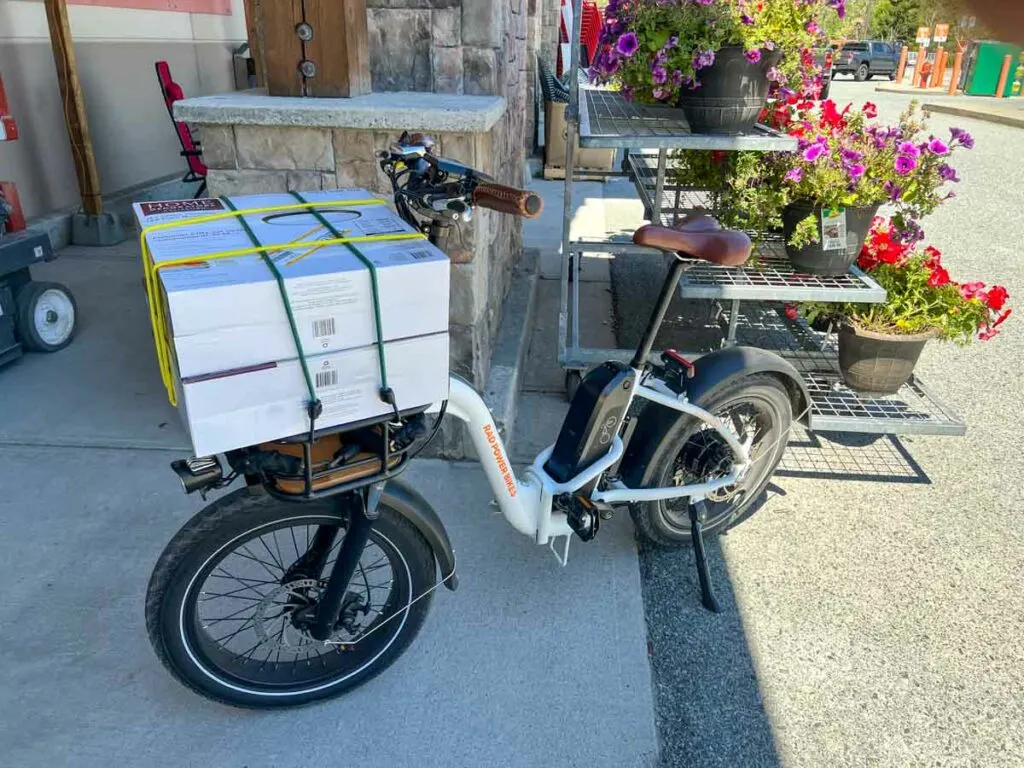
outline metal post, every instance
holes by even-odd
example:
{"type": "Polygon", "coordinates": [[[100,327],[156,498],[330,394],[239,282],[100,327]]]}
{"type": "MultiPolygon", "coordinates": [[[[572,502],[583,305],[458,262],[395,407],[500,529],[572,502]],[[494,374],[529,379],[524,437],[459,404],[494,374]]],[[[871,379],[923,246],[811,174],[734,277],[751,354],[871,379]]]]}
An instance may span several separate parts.
{"type": "Polygon", "coordinates": [[[963,63],[964,52],[958,50],[955,56],[953,67],[951,80],[948,92],[950,96],[956,95],[959,86],[959,82],[963,63]]]}
{"type": "Polygon", "coordinates": [[[659,225],[664,225],[663,212],[663,198],[665,177],[667,160],[667,149],[664,148],[659,150],[654,202],[652,219],[652,223],[659,225]]]}
{"type": "Polygon", "coordinates": [[[1008,53],[1004,58],[995,96],[998,98],[1003,98],[1006,85],[1007,82],[1012,61],[1012,56],[1008,53]]]}
{"type": "Polygon", "coordinates": [[[740,307],[740,300],[732,300],[730,309],[729,324],[727,338],[727,346],[735,345],[737,337],[738,322],[740,307]]]}
{"type": "MultiPolygon", "coordinates": [[[[581,254],[572,254],[570,250],[573,203],[573,180],[575,165],[575,152],[579,129],[579,103],[580,99],[578,74],[579,60],[579,43],[581,32],[582,6],[583,0],[573,0],[573,26],[570,43],[569,92],[569,101],[566,111],[566,131],[565,176],[563,210],[562,252],[559,328],[559,360],[563,365],[567,362],[566,347],[568,324],[570,277],[570,260],[581,258],[581,254]]],[[[572,290],[577,294],[576,301],[578,302],[578,281],[573,281],[572,290]]]]}

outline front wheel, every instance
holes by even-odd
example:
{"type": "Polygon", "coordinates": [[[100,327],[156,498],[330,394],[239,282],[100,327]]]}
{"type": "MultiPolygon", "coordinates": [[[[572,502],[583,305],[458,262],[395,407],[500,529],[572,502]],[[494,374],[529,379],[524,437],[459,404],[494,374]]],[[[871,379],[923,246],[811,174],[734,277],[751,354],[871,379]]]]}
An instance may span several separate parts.
{"type": "MultiPolygon", "coordinates": [[[[752,463],[746,474],[737,484],[724,488],[706,498],[707,518],[704,529],[706,535],[718,534],[740,523],[755,511],[755,506],[782,458],[793,420],[791,399],[785,386],[777,377],[759,373],[740,380],[716,393],[698,405],[719,418],[734,431],[742,444],[750,443],[749,453],[752,463]]],[[[731,468],[732,454],[725,441],[717,432],[695,418],[682,416],[668,431],[649,461],[642,479],[642,487],[657,488],[695,484],[726,475],[731,468]]],[[[634,523],[641,536],[651,544],[668,547],[689,544],[691,540],[689,499],[637,503],[630,507],[634,523]]]]}
{"type": "Polygon", "coordinates": [[[340,695],[382,672],[404,652],[421,628],[429,609],[435,578],[435,561],[429,545],[413,525],[382,503],[338,616],[332,636],[323,643],[305,632],[301,617],[316,609],[347,528],[347,514],[336,498],[297,505],[279,501],[266,494],[242,489],[215,501],[190,520],[167,545],[152,574],[146,598],[146,625],[152,645],[162,663],[182,684],[209,698],[239,707],[270,708],[300,705],[340,695]]]}

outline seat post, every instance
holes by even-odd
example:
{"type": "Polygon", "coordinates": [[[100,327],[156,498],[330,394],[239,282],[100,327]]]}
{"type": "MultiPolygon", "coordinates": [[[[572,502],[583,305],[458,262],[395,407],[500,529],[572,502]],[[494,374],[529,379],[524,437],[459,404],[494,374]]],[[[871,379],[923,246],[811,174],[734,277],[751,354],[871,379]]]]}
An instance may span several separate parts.
{"type": "Polygon", "coordinates": [[[647,326],[642,336],[635,355],[630,364],[633,369],[643,369],[651,352],[657,336],[686,266],[679,256],[673,253],[673,262],[647,326]]]}

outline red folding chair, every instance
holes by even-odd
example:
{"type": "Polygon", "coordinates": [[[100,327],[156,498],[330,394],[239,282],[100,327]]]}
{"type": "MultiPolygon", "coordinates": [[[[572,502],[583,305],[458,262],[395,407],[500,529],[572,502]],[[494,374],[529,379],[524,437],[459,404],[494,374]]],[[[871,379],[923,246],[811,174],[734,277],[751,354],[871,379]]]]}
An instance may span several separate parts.
{"type": "Polygon", "coordinates": [[[164,61],[157,61],[155,67],[165,104],[174,126],[182,147],[181,155],[186,159],[188,170],[182,181],[189,183],[201,182],[199,187],[194,197],[199,198],[204,194],[207,188],[206,178],[208,169],[202,159],[202,150],[199,141],[195,140],[187,123],[175,119],[173,113],[173,103],[185,98],[182,87],[172,79],[168,63],[164,61]]]}

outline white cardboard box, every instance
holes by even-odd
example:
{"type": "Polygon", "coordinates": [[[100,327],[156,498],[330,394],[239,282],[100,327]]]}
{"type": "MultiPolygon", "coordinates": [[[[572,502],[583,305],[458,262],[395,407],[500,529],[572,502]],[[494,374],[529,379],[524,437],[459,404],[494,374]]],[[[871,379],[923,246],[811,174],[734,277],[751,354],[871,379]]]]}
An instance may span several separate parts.
{"type": "MultiPolygon", "coordinates": [[[[184,378],[298,357],[276,279],[258,254],[203,262],[203,255],[253,247],[238,219],[228,219],[149,233],[146,240],[155,263],[193,257],[196,263],[158,271],[179,374],[184,378]]],[[[376,342],[370,271],[344,244],[315,248],[301,246],[300,242],[333,238],[307,210],[248,215],[243,217],[263,245],[295,244],[287,250],[269,252],[283,276],[302,345],[306,355],[357,348],[376,342]]],[[[449,263],[447,256],[424,239],[354,243],[377,268],[383,338],[387,341],[448,331],[449,263]]],[[[385,205],[345,207],[344,202],[378,197],[363,189],[349,189],[304,193],[307,201],[321,203],[316,209],[344,236],[408,233],[415,231],[385,205]]],[[[214,199],[137,203],[133,206],[141,227],[228,211],[222,200],[214,199]]],[[[296,204],[297,200],[287,194],[238,196],[230,199],[239,210],[296,204]]]]}
{"type": "MultiPolygon", "coordinates": [[[[179,396],[197,456],[204,456],[305,433],[309,430],[307,407],[309,397],[300,364],[297,360],[262,364],[242,370],[181,379],[179,396]]],[[[315,426],[320,429],[389,414],[392,408],[379,399],[380,379],[377,346],[372,346],[309,357],[307,362],[324,410],[315,426]]],[[[449,377],[449,340],[446,332],[423,337],[385,343],[389,386],[394,390],[398,407],[403,411],[448,399],[449,377]]]]}

